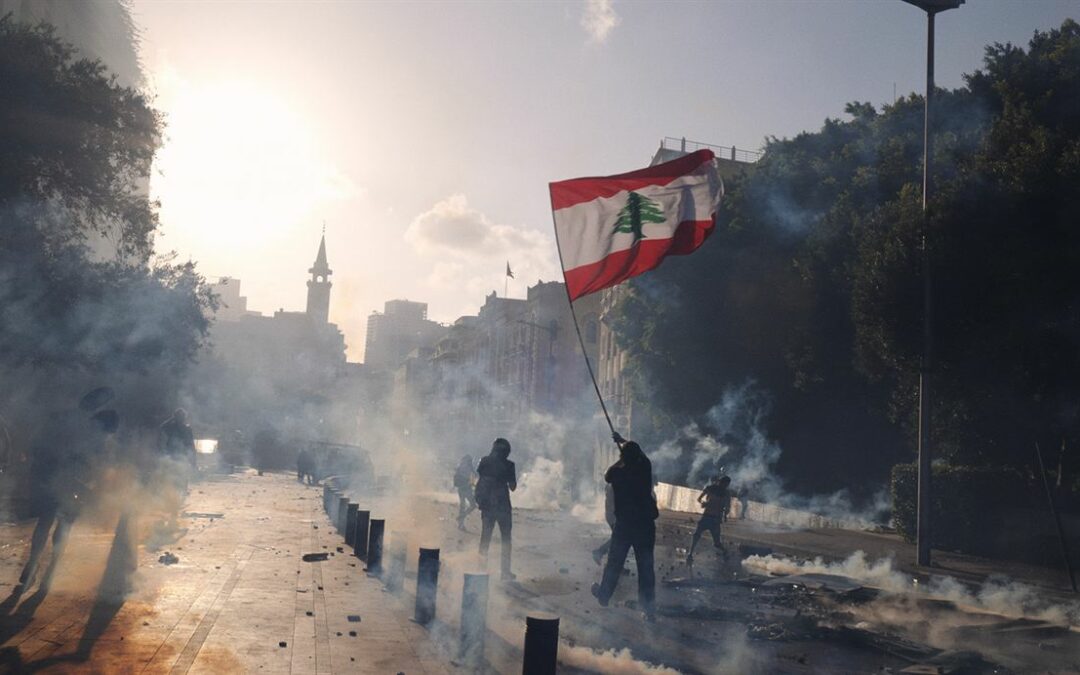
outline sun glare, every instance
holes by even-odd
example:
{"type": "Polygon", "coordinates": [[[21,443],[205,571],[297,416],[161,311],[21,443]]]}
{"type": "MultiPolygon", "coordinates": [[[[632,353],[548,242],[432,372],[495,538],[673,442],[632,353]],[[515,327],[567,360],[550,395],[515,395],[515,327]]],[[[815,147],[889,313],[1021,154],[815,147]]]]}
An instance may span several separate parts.
{"type": "Polygon", "coordinates": [[[323,157],[309,125],[287,99],[265,85],[249,80],[225,80],[209,83],[190,83],[168,73],[160,79],[158,105],[167,115],[166,140],[157,157],[152,184],[153,197],[161,200],[166,249],[176,248],[203,253],[209,246],[226,248],[266,246],[317,218],[320,205],[347,197],[352,191],[351,183],[323,157]]]}

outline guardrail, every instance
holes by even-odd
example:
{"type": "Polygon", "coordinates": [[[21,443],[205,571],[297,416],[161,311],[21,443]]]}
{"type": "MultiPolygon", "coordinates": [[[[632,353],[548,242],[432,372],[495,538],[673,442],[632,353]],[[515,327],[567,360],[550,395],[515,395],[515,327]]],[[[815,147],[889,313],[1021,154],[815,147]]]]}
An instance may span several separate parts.
{"type": "Polygon", "coordinates": [[[692,152],[702,149],[708,149],[713,150],[717,157],[747,163],[753,163],[759,161],[764,154],[758,151],[739,149],[733,146],[724,146],[689,140],[685,138],[664,137],[661,142],[661,149],[675,150],[683,152],[692,152]]]}

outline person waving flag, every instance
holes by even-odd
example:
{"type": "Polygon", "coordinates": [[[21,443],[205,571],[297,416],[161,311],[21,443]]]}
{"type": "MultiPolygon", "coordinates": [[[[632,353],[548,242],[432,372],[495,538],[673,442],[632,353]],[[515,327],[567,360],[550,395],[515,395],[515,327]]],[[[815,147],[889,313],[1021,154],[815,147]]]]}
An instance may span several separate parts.
{"type": "Polygon", "coordinates": [[[686,255],[700,247],[715,228],[715,215],[724,191],[713,152],[705,149],[644,169],[614,176],[570,179],[549,184],[557,244],[570,301],[601,290],[658,267],[668,255],[686,255]]]}

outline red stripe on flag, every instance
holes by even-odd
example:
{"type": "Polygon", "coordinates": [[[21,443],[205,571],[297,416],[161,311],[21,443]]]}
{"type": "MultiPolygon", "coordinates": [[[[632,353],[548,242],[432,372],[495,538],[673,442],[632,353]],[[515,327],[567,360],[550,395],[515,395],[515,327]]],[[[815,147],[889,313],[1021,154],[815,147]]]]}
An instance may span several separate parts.
{"type": "Polygon", "coordinates": [[[553,211],[602,197],[609,197],[625,190],[634,190],[653,185],[664,185],[675,179],[690,173],[715,157],[711,150],[703,149],[668,162],[631,172],[612,176],[569,179],[570,180],[549,183],[553,211]]]}
{"type": "Polygon", "coordinates": [[[705,221],[685,221],[679,224],[672,239],[642,239],[632,248],[614,252],[598,262],[587,264],[564,272],[571,301],[588,294],[601,290],[658,267],[666,256],[688,254],[700,247],[715,228],[715,218],[705,221]]]}

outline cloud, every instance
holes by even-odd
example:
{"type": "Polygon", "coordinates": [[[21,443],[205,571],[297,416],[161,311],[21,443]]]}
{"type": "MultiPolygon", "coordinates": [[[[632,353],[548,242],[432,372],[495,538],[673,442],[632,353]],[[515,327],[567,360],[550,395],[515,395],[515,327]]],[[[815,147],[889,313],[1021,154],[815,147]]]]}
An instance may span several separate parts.
{"type": "Polygon", "coordinates": [[[613,0],[586,0],[580,23],[588,34],[591,42],[595,44],[601,44],[605,43],[612,30],[619,24],[620,20],[613,7],[613,0]]]}
{"type": "Polygon", "coordinates": [[[516,278],[510,282],[511,296],[521,297],[525,287],[541,279],[554,280],[561,279],[553,236],[530,228],[496,223],[469,204],[465,195],[453,194],[414,218],[404,234],[405,239],[419,255],[433,261],[424,282],[429,288],[441,290],[455,289],[459,301],[452,311],[462,313],[474,313],[485,295],[496,288],[501,295],[505,276],[505,265],[509,261],[516,278]]]}
{"type": "Polygon", "coordinates": [[[444,253],[470,258],[518,254],[525,250],[547,247],[550,238],[536,231],[522,227],[492,223],[483,213],[469,206],[467,199],[463,194],[455,194],[437,203],[430,209],[413,219],[405,235],[407,241],[421,254],[444,253]]]}

